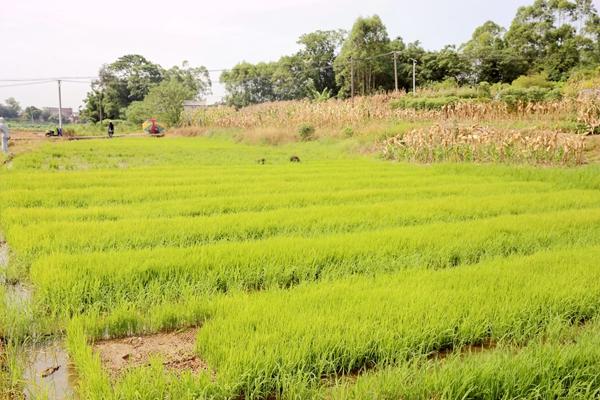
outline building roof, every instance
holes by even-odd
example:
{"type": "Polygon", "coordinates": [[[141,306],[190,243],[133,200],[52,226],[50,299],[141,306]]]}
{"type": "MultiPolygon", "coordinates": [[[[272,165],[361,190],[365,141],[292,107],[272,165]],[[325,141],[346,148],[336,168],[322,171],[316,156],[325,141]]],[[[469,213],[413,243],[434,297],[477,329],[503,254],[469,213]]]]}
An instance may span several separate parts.
{"type": "Polygon", "coordinates": [[[206,106],[206,100],[184,100],[183,103],[184,106],[195,107],[206,106]]]}

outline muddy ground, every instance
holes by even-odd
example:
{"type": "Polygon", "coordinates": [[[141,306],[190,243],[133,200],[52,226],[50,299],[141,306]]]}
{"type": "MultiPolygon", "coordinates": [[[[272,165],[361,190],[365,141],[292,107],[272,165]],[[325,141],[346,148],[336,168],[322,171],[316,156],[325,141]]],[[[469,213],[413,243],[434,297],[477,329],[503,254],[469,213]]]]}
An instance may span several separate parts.
{"type": "Polygon", "coordinates": [[[195,345],[198,327],[181,331],[169,333],[161,333],[152,335],[131,337],[119,339],[99,341],[93,345],[94,351],[100,355],[103,366],[113,379],[119,377],[126,369],[134,367],[148,365],[153,357],[159,357],[166,368],[178,372],[188,371],[196,373],[209,368],[196,354],[195,345]]]}

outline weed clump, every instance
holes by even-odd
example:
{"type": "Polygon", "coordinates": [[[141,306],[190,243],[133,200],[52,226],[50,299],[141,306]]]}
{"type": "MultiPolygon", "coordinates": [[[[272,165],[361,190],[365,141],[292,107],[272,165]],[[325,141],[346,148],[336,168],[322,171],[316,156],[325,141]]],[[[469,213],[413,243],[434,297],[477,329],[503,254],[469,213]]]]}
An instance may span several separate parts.
{"type": "Polygon", "coordinates": [[[302,124],[298,129],[298,134],[301,140],[304,141],[310,141],[315,139],[315,128],[313,125],[307,124],[302,124]]]}

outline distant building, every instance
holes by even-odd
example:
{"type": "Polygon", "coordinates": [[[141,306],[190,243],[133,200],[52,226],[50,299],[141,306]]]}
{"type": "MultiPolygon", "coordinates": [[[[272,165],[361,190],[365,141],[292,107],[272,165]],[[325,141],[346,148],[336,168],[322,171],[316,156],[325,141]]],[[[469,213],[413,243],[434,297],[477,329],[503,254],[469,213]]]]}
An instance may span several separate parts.
{"type": "MultiPolygon", "coordinates": [[[[72,108],[62,108],[62,116],[66,121],[64,122],[72,122],[74,118],[74,113],[72,108]]],[[[51,116],[58,117],[59,112],[59,108],[57,107],[45,107],[43,110],[45,113],[51,116]]]]}
{"type": "Polygon", "coordinates": [[[189,112],[194,111],[200,109],[206,108],[208,107],[206,101],[207,100],[185,100],[183,103],[184,112],[189,112]]]}

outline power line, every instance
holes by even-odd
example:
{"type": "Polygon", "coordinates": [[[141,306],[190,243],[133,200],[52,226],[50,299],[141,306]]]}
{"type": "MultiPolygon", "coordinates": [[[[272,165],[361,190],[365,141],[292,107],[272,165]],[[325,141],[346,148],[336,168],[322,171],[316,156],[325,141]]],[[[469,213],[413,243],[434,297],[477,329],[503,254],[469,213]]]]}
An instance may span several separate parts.
{"type": "MultiPolygon", "coordinates": [[[[74,83],[90,83],[101,78],[97,76],[61,76],[59,77],[33,78],[24,78],[0,79],[0,83],[6,82],[6,85],[0,85],[0,87],[8,87],[51,82],[60,80],[65,82],[74,83]]],[[[506,54],[502,52],[492,53],[488,53],[482,56],[476,56],[470,57],[463,53],[457,52],[458,57],[471,58],[482,61],[495,61],[503,59],[510,61],[531,61],[531,59],[521,55],[511,54],[506,54]]],[[[353,62],[364,62],[401,53],[397,51],[388,52],[362,58],[353,58],[353,62]]],[[[335,68],[332,64],[326,66],[322,66],[306,68],[302,71],[307,72],[331,70],[335,68]]],[[[230,68],[207,69],[206,73],[220,73],[236,69],[241,70],[242,68],[235,66],[230,68]]],[[[346,60],[343,64],[350,65],[350,60],[346,60]]],[[[250,69],[255,66],[252,65],[247,68],[250,69]]]]}
{"type": "Polygon", "coordinates": [[[26,82],[47,81],[67,80],[71,79],[86,80],[91,80],[98,79],[98,77],[82,76],[84,77],[70,77],[66,76],[68,77],[57,77],[37,78],[33,78],[25,79],[27,78],[11,79],[0,79],[0,82],[26,82]]]}
{"type": "Polygon", "coordinates": [[[52,83],[56,81],[54,80],[39,80],[37,81],[20,83],[8,84],[4,85],[0,85],[0,88],[15,87],[27,86],[45,84],[52,83]]]}

